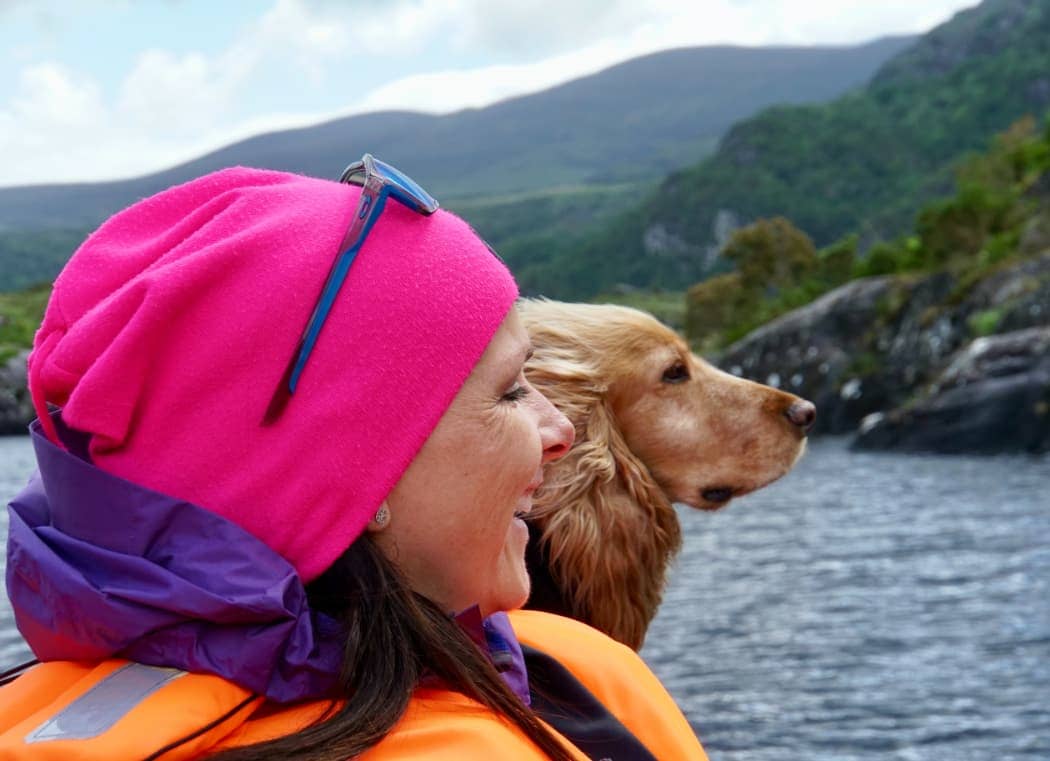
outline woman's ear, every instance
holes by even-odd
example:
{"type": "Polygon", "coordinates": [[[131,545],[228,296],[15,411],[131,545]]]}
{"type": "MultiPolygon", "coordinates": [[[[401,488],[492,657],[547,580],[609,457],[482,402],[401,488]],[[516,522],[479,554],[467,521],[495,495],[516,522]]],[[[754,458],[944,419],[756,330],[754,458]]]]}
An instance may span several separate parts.
{"type": "Polygon", "coordinates": [[[373,533],[383,531],[389,525],[391,514],[388,503],[385,499],[369,522],[366,530],[373,533]]]}

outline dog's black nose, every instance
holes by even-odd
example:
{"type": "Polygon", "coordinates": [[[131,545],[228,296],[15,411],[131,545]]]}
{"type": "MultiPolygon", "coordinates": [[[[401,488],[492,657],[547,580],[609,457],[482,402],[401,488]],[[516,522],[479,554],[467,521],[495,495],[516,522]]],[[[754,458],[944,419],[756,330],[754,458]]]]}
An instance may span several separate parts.
{"type": "Polygon", "coordinates": [[[816,419],[816,410],[815,405],[808,401],[800,399],[794,402],[786,409],[784,414],[791,423],[801,429],[803,433],[808,433],[812,428],[816,419]]]}

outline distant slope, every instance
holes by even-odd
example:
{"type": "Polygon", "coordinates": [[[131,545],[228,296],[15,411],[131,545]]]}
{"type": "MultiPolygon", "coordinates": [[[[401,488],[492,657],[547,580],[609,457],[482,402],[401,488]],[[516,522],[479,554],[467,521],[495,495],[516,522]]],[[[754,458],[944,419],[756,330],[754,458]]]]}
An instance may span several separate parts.
{"type": "Polygon", "coordinates": [[[566,185],[597,184],[656,179],[706,156],[730,124],[771,104],[824,101],[867,81],[880,65],[915,39],[902,37],[884,39],[856,47],[769,48],[704,47],[666,51],[639,58],[543,92],[442,116],[403,112],[385,112],[349,117],[312,127],[256,136],[164,172],[119,182],[0,188],[0,230],[90,226],[132,201],[170,185],[223,166],[246,164],[331,177],[367,150],[405,169],[442,199],[530,191],[566,185]]]}
{"type": "Polygon", "coordinates": [[[1050,108],[1050,0],[987,0],[981,6],[961,12],[885,65],[866,88],[825,105],[774,107],[731,128],[712,157],[691,168],[672,174],[645,202],[584,239],[555,252],[544,246],[546,261],[523,273],[529,288],[565,297],[585,297],[620,282],[643,286],[682,288],[710,273],[718,221],[748,222],[759,217],[785,215],[822,246],[851,231],[861,231],[868,240],[895,235],[910,226],[912,212],[925,199],[951,191],[951,165],[964,153],[985,148],[993,135],[1027,112],[1040,117],[1050,108]],[[584,282],[584,273],[591,273],[588,289],[566,287],[584,282]]]}

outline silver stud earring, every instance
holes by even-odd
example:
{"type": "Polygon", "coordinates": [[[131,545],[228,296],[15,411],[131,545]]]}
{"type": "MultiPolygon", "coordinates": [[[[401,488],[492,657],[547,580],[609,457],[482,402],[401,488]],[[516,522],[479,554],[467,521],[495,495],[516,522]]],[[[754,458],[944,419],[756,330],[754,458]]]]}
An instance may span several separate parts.
{"type": "Polygon", "coordinates": [[[379,508],[374,517],[374,521],[377,526],[381,528],[385,527],[390,517],[390,513],[388,507],[384,504],[379,508]]]}

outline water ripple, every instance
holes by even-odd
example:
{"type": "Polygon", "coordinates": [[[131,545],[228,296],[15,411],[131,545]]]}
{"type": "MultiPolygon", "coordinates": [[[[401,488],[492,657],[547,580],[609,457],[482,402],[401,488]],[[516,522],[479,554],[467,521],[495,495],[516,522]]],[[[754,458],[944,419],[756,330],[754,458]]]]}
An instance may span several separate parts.
{"type": "Polygon", "coordinates": [[[675,695],[715,761],[759,761],[789,759],[986,759],[1050,759],[1050,652],[1050,460],[1020,457],[966,458],[850,453],[839,440],[816,441],[797,470],[785,479],[713,516],[680,509],[686,545],[643,653],[675,695]]]}

